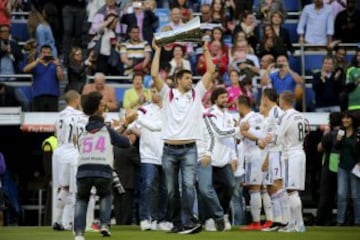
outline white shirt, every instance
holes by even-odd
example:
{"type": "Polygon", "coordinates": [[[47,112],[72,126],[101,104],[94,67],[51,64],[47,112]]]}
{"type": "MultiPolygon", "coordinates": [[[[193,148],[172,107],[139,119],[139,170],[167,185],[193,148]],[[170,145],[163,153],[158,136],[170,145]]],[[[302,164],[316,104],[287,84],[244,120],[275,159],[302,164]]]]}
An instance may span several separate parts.
{"type": "Polygon", "coordinates": [[[138,116],[137,125],[141,132],[139,149],[140,153],[141,163],[148,163],[152,164],[161,165],[161,161],[163,146],[163,141],[160,134],[162,124],[161,119],[161,109],[158,105],[153,103],[149,103],[149,104],[141,106],[138,110],[138,116]]]}
{"type": "MultiPolygon", "coordinates": [[[[264,138],[264,134],[262,129],[263,125],[263,116],[260,114],[252,111],[248,113],[240,120],[240,125],[245,122],[248,122],[250,127],[248,131],[259,139],[264,138]]],[[[256,141],[254,141],[250,139],[243,136],[242,135],[241,139],[243,142],[245,151],[245,155],[251,155],[251,151],[260,151],[260,148],[256,145],[256,141]]]]}
{"type": "Polygon", "coordinates": [[[290,109],[285,111],[285,112],[280,119],[279,126],[277,130],[276,139],[276,143],[282,143],[285,151],[294,150],[303,150],[303,144],[305,137],[306,131],[306,127],[305,120],[303,114],[299,112],[294,109],[290,109]]]}
{"type": "Polygon", "coordinates": [[[162,126],[161,133],[163,140],[199,140],[201,137],[201,129],[196,126],[200,126],[202,119],[202,104],[201,100],[206,91],[205,87],[201,81],[199,81],[196,86],[196,87],[183,94],[176,89],[170,89],[165,83],[160,92],[163,101],[162,120],[163,128],[162,126]]]}
{"type": "MultiPolygon", "coordinates": [[[[269,134],[273,137],[276,133],[277,129],[279,125],[278,124],[282,115],[284,114],[284,112],[279,106],[275,105],[270,110],[268,115],[264,120],[264,129],[265,135],[269,134]]],[[[267,150],[270,151],[281,151],[281,150],[282,147],[280,143],[276,144],[274,143],[272,143],[268,145],[267,150]]]]}
{"type": "Polygon", "coordinates": [[[79,116],[82,115],[82,112],[70,106],[67,106],[64,110],[59,113],[56,120],[55,127],[56,134],[58,141],[58,148],[63,146],[61,145],[63,145],[67,147],[68,148],[75,148],[73,141],[73,136],[76,132],[75,123],[79,116]]]}
{"type": "Polygon", "coordinates": [[[228,164],[232,161],[237,159],[236,149],[236,145],[234,136],[238,134],[240,130],[239,127],[235,127],[233,115],[226,111],[222,111],[214,104],[207,112],[205,115],[205,123],[209,133],[211,139],[210,148],[209,148],[212,153],[212,160],[211,162],[212,166],[222,167],[228,164]]]}

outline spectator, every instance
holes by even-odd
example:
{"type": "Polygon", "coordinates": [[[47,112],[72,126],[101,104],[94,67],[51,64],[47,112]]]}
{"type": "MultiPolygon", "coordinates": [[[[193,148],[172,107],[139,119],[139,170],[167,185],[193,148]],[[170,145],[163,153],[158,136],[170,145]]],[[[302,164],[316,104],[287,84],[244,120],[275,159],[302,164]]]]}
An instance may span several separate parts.
{"type": "Polygon", "coordinates": [[[171,4],[170,5],[170,9],[174,8],[175,7],[180,9],[181,17],[183,23],[185,23],[193,18],[193,14],[192,10],[189,6],[188,4],[188,0],[172,0],[171,4]]]}
{"type": "Polygon", "coordinates": [[[294,52],[294,48],[293,47],[290,39],[290,35],[288,29],[282,27],[282,25],[284,21],[285,20],[283,15],[282,12],[278,11],[273,11],[270,18],[270,23],[274,30],[276,35],[282,42],[287,51],[292,53],[294,52]]]}
{"type": "Polygon", "coordinates": [[[94,20],[95,16],[100,9],[105,5],[106,1],[107,0],[89,0],[86,7],[86,12],[88,27],[87,29],[91,29],[90,28],[94,20]]]}
{"type": "MultiPolygon", "coordinates": [[[[101,34],[104,29],[110,22],[114,20],[115,19],[109,18],[106,21],[105,19],[107,15],[113,14],[119,16],[121,15],[120,9],[116,6],[116,1],[114,0],[106,0],[106,4],[101,7],[97,12],[93,18],[91,26],[89,30],[89,35],[93,36],[97,34],[101,34]]],[[[121,33],[121,29],[120,24],[118,21],[115,28],[116,35],[121,33]]]]}
{"type": "Polygon", "coordinates": [[[52,47],[49,45],[43,45],[40,50],[40,56],[34,61],[26,65],[23,70],[26,73],[32,73],[33,77],[32,88],[33,92],[32,107],[32,111],[57,112],[59,107],[60,85],[59,81],[63,81],[64,77],[63,70],[60,64],[59,60],[52,55],[52,47]]]}
{"type": "Polygon", "coordinates": [[[63,45],[64,63],[66,66],[69,62],[69,58],[71,46],[81,46],[81,39],[84,21],[85,21],[86,5],[87,4],[85,0],[78,0],[76,1],[68,0],[63,1],[64,5],[62,10],[63,30],[63,45]]]}
{"type": "Polygon", "coordinates": [[[289,65],[287,56],[283,55],[281,55],[276,59],[276,63],[275,67],[279,69],[279,71],[270,74],[274,65],[275,64],[273,64],[269,66],[267,71],[263,76],[261,79],[261,85],[266,86],[271,83],[273,87],[278,95],[285,91],[290,91],[294,93],[295,91],[296,84],[302,84],[303,80],[301,76],[292,70],[289,65]]]}
{"type": "MultiPolygon", "coordinates": [[[[162,49],[160,59],[160,64],[161,68],[163,68],[172,60],[173,56],[173,47],[177,44],[175,43],[171,43],[161,46],[162,49]]],[[[161,28],[161,32],[171,31],[172,30],[171,26],[167,25],[166,25],[161,28]]]]}
{"type": "MultiPolygon", "coordinates": [[[[9,75],[21,73],[20,72],[19,67],[19,63],[23,58],[22,51],[21,53],[21,48],[16,41],[10,39],[10,27],[7,25],[2,25],[1,23],[0,28],[0,75],[3,74],[11,74],[9,75]]],[[[0,81],[3,81],[16,80],[16,78],[12,77],[10,78],[0,78],[0,81]]]]}
{"type": "Polygon", "coordinates": [[[343,42],[344,43],[360,43],[360,36],[357,34],[353,34],[359,32],[360,32],[360,11],[356,9],[355,2],[355,0],[348,0],[347,3],[346,9],[342,11],[336,16],[335,21],[335,33],[334,38],[343,42]]]}
{"type": "Polygon", "coordinates": [[[302,43],[314,44],[323,45],[329,45],[332,41],[332,37],[334,33],[334,19],[332,14],[332,10],[330,6],[323,3],[323,0],[313,0],[313,4],[309,4],[304,7],[299,20],[297,28],[297,32],[299,36],[299,42],[302,43]]]}
{"type": "Polygon", "coordinates": [[[343,11],[346,7],[349,2],[348,0],[323,0],[324,4],[329,4],[327,5],[331,6],[334,19],[335,19],[339,12],[343,11]]]}
{"type": "Polygon", "coordinates": [[[116,26],[118,25],[119,19],[117,14],[110,12],[104,19],[103,23],[104,27],[101,32],[95,38],[95,45],[93,49],[97,55],[96,71],[106,73],[109,75],[119,75],[120,56],[116,48],[117,48],[118,42],[116,30],[116,26]]]}
{"type": "Polygon", "coordinates": [[[87,94],[94,91],[99,92],[102,94],[104,103],[105,105],[106,111],[117,111],[118,109],[118,105],[117,101],[114,87],[110,86],[106,84],[105,75],[99,72],[94,74],[94,83],[88,83],[85,85],[83,89],[82,94],[87,94]]]}
{"type": "Polygon", "coordinates": [[[354,224],[356,225],[360,225],[360,179],[353,174],[351,172],[355,165],[359,164],[357,154],[353,147],[356,141],[356,137],[357,121],[354,115],[345,110],[342,117],[342,129],[338,130],[337,133],[335,145],[335,149],[340,150],[340,160],[338,168],[338,178],[337,201],[337,224],[342,226],[346,224],[346,211],[347,207],[348,197],[350,195],[353,202],[354,224]]]}
{"type": "Polygon", "coordinates": [[[29,101],[22,91],[21,90],[5,84],[0,82],[0,107],[22,107],[22,111],[28,111],[29,109],[29,101]]]}
{"type": "Polygon", "coordinates": [[[52,48],[51,49],[52,56],[57,57],[57,49],[55,44],[55,40],[52,29],[46,19],[38,10],[34,9],[34,10],[30,12],[28,19],[28,29],[30,36],[36,39],[37,45],[38,47],[37,50],[38,55],[43,45],[48,45],[52,48]]]}
{"type": "Polygon", "coordinates": [[[128,109],[136,109],[151,99],[150,91],[143,86],[143,74],[139,73],[135,73],[132,78],[132,80],[133,86],[129,89],[126,90],[124,95],[123,102],[123,108],[128,109]]]}
{"type": "Polygon", "coordinates": [[[158,17],[154,14],[154,12],[149,9],[146,9],[143,5],[141,1],[137,0],[135,0],[132,4],[134,11],[133,13],[128,13],[123,15],[121,19],[121,23],[127,25],[128,27],[133,26],[138,26],[139,30],[139,36],[140,40],[146,41],[148,43],[152,42],[153,34],[159,25],[159,21],[158,17]]]}
{"type": "Polygon", "coordinates": [[[324,57],[321,71],[314,74],[313,77],[312,84],[315,95],[315,112],[340,112],[340,106],[339,95],[343,88],[341,76],[341,72],[337,71],[336,73],[334,70],[334,59],[330,56],[324,57]]]}
{"type": "Polygon", "coordinates": [[[140,33],[139,27],[133,25],[128,28],[129,39],[125,42],[122,43],[120,51],[121,56],[121,60],[124,65],[124,75],[128,76],[132,76],[135,71],[139,71],[145,74],[149,72],[149,68],[150,64],[152,50],[148,42],[141,40],[139,35],[140,33]]]}
{"type": "Polygon", "coordinates": [[[173,57],[169,63],[170,63],[171,67],[169,74],[172,75],[176,74],[176,72],[182,69],[192,70],[191,69],[190,63],[188,60],[184,59],[184,50],[182,46],[180,45],[175,45],[173,48],[173,57]]]}
{"type": "Polygon", "coordinates": [[[10,27],[11,23],[11,17],[12,7],[11,0],[0,0],[0,23],[6,25],[10,27]]]}
{"type": "Polygon", "coordinates": [[[238,97],[242,95],[245,95],[251,99],[252,99],[251,86],[250,88],[246,88],[244,82],[245,81],[240,81],[240,77],[238,72],[234,70],[231,70],[229,74],[230,79],[231,83],[231,86],[227,88],[228,96],[228,110],[231,111],[236,112],[237,110],[237,105],[236,105],[238,97]]]}
{"type": "MultiPolygon", "coordinates": [[[[265,74],[267,69],[268,69],[270,65],[274,63],[274,57],[272,55],[268,54],[267,54],[263,56],[262,55],[260,62],[260,74],[259,72],[260,78],[265,74]]],[[[276,70],[274,69],[269,72],[271,73],[276,70]]],[[[270,85],[266,87],[271,87],[271,85],[270,85]]]]}
{"type": "MultiPolygon", "coordinates": [[[[221,43],[221,47],[222,55],[224,55],[228,56],[229,48],[224,42],[224,31],[222,27],[214,27],[211,32],[211,40],[214,41],[219,41],[221,43]]],[[[210,45],[209,43],[209,47],[210,49],[210,45]]]]}
{"type": "Polygon", "coordinates": [[[254,1],[255,0],[236,0],[235,2],[234,0],[235,6],[235,11],[234,15],[237,16],[241,16],[245,11],[249,11],[249,12],[253,11],[254,1]]]}
{"type": "Polygon", "coordinates": [[[275,59],[280,55],[286,55],[286,49],[283,43],[279,37],[276,34],[271,24],[266,24],[264,27],[264,37],[260,42],[257,53],[257,56],[261,58],[263,56],[267,54],[268,54],[272,55],[275,59]]]}
{"type": "Polygon", "coordinates": [[[341,120],[342,114],[339,112],[331,112],[329,116],[329,123],[330,131],[325,132],[317,148],[319,152],[323,152],[323,156],[322,167],[319,186],[320,186],[319,200],[317,212],[317,225],[324,226],[332,226],[332,212],[335,202],[336,197],[337,181],[337,175],[339,159],[339,153],[334,147],[335,142],[337,133],[341,125],[341,120]]]}
{"type": "Polygon", "coordinates": [[[348,110],[355,112],[354,114],[357,119],[360,119],[360,48],[358,48],[352,60],[350,68],[347,70],[346,77],[346,87],[348,94],[348,110]]]}
{"type": "MultiPolygon", "coordinates": [[[[223,54],[221,47],[221,42],[217,41],[212,41],[210,44],[210,49],[209,49],[212,60],[219,72],[220,76],[221,76],[226,72],[228,63],[228,59],[226,55],[223,54]]],[[[205,73],[207,68],[206,63],[205,55],[201,55],[198,61],[197,68],[197,73],[201,75],[205,73]]]]}
{"type": "Polygon", "coordinates": [[[286,19],[287,15],[287,11],[283,0],[260,0],[258,5],[256,8],[256,15],[257,19],[262,20],[266,22],[270,21],[271,16],[273,12],[278,11],[283,15],[284,19],[286,19]]]}
{"type": "Polygon", "coordinates": [[[202,4],[200,10],[201,15],[200,16],[201,20],[200,18],[201,23],[210,23],[212,22],[211,15],[211,6],[208,4],[202,4]]]}
{"type": "Polygon", "coordinates": [[[89,73],[88,66],[87,66],[85,61],[84,61],[82,53],[82,49],[78,47],[72,47],[69,58],[69,64],[67,68],[68,82],[67,87],[66,85],[65,92],[66,92],[71,89],[75,90],[79,93],[81,93],[84,86],[86,82],[86,75],[90,75],[89,73]]]}
{"type": "Polygon", "coordinates": [[[257,25],[255,17],[253,13],[245,11],[241,17],[240,24],[238,24],[235,28],[233,32],[233,35],[236,35],[239,31],[243,31],[245,33],[246,37],[246,39],[253,49],[256,49],[256,47],[258,43],[258,41],[255,29],[257,25]]]}

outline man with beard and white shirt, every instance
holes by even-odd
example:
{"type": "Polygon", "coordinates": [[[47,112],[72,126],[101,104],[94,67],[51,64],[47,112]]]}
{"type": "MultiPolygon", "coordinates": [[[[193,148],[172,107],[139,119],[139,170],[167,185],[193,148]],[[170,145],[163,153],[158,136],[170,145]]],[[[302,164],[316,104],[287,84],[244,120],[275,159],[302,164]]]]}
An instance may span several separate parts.
{"type": "Polygon", "coordinates": [[[252,111],[250,99],[247,96],[241,95],[238,100],[238,110],[241,118],[240,123],[241,141],[242,139],[245,152],[245,186],[249,189],[250,197],[250,209],[252,217],[252,223],[242,228],[244,230],[261,230],[262,228],[260,223],[261,203],[261,196],[260,191],[264,176],[262,171],[263,157],[262,150],[258,146],[258,140],[264,137],[262,130],[263,116],[260,114],[252,111]]]}
{"type": "Polygon", "coordinates": [[[75,202],[76,184],[76,174],[78,159],[78,151],[74,143],[75,126],[75,122],[79,115],[81,115],[80,106],[80,94],[73,90],[69,90],[65,95],[65,100],[67,104],[64,110],[58,114],[55,125],[55,131],[58,141],[58,147],[54,150],[53,157],[53,180],[54,186],[57,190],[56,198],[54,202],[53,227],[54,230],[71,230],[73,222],[75,202]]]}
{"type": "Polygon", "coordinates": [[[209,156],[207,165],[202,159],[202,166],[199,166],[198,172],[199,182],[199,191],[202,199],[205,200],[205,209],[207,210],[208,218],[213,218],[215,221],[216,230],[218,231],[231,230],[231,225],[229,219],[230,204],[233,192],[235,181],[232,166],[236,169],[237,157],[235,149],[236,147],[234,136],[239,134],[240,130],[236,125],[232,114],[227,111],[228,94],[226,89],[219,87],[214,90],[211,96],[211,103],[214,105],[208,110],[204,116],[205,123],[211,139],[209,151],[213,154],[209,156]],[[205,198],[215,189],[217,201],[213,199],[215,205],[211,204],[211,199],[205,198]],[[210,162],[212,167],[207,169],[207,167],[210,162]],[[209,177],[208,179],[201,177],[204,175],[209,177]]]}

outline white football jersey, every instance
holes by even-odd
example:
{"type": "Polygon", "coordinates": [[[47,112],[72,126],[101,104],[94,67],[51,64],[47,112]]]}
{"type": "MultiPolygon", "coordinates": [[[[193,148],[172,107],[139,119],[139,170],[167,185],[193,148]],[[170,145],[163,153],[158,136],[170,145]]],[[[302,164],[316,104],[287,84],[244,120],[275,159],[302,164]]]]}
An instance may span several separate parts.
{"type": "MultiPolygon", "coordinates": [[[[263,138],[264,136],[262,128],[263,128],[263,121],[264,119],[262,115],[258,113],[251,111],[243,117],[240,121],[240,125],[244,122],[248,122],[250,127],[249,132],[250,130],[252,134],[259,138],[263,138]]],[[[250,139],[243,137],[242,138],[244,145],[244,149],[246,149],[249,147],[257,147],[256,143],[257,142],[250,139]]]]}
{"type": "MultiPolygon", "coordinates": [[[[277,127],[278,129],[280,119],[284,112],[279,106],[275,105],[275,106],[271,108],[268,115],[264,120],[264,131],[266,135],[269,134],[272,136],[275,136],[277,132],[277,127]]],[[[278,144],[272,143],[268,145],[268,150],[271,151],[280,151],[281,149],[281,144],[278,144]]]]}
{"type": "Polygon", "coordinates": [[[276,141],[275,139],[276,144],[278,143],[282,143],[285,150],[303,149],[303,143],[305,138],[306,132],[306,128],[305,119],[302,113],[299,112],[294,109],[289,109],[284,113],[280,119],[278,129],[277,127],[276,141]]]}
{"type": "Polygon", "coordinates": [[[75,122],[75,130],[76,128],[74,135],[75,133],[76,139],[80,138],[78,137],[85,132],[85,128],[88,121],[89,116],[87,116],[87,115],[83,113],[79,115],[75,122]]]}
{"type": "Polygon", "coordinates": [[[69,106],[68,105],[65,109],[58,114],[55,125],[56,130],[56,134],[58,141],[58,147],[65,145],[71,147],[75,147],[73,141],[73,134],[74,136],[76,130],[75,127],[75,123],[78,117],[82,112],[69,106]]]}

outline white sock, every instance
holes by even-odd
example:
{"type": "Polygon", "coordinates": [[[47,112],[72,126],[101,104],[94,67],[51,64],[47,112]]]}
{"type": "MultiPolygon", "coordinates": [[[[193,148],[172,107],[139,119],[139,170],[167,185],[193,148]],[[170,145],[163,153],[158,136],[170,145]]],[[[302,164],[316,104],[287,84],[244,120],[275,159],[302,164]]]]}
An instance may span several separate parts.
{"type": "Polygon", "coordinates": [[[302,211],[302,203],[299,195],[297,191],[296,191],[289,194],[289,202],[291,213],[291,218],[295,221],[295,225],[298,227],[300,227],[304,225],[302,211]]]}
{"type": "Polygon", "coordinates": [[[282,189],[281,191],[280,189],[279,196],[278,194],[282,213],[282,223],[285,224],[290,224],[290,218],[291,214],[290,211],[288,195],[286,191],[287,190],[282,189]]]}
{"type": "Polygon", "coordinates": [[[281,206],[278,191],[278,192],[277,192],[271,196],[271,200],[273,215],[273,221],[279,223],[283,222],[282,221],[282,213],[281,206]]]}
{"type": "Polygon", "coordinates": [[[96,199],[96,195],[92,194],[91,193],[89,200],[87,209],[86,218],[86,226],[89,227],[93,224],[94,220],[94,215],[96,199]]]}
{"type": "Polygon", "coordinates": [[[263,205],[264,211],[266,216],[266,220],[269,221],[273,221],[273,213],[271,201],[269,194],[267,191],[268,190],[262,190],[261,194],[263,205]]]}
{"type": "Polygon", "coordinates": [[[63,210],[64,210],[67,193],[67,191],[63,189],[61,189],[57,195],[56,198],[55,204],[54,221],[59,224],[62,223],[63,210]]]}
{"type": "Polygon", "coordinates": [[[259,191],[250,191],[250,208],[253,222],[260,222],[261,204],[261,196],[259,191]]]}
{"type": "Polygon", "coordinates": [[[65,229],[72,229],[72,228],[74,221],[75,202],[75,194],[73,193],[68,192],[67,199],[66,197],[65,205],[63,213],[63,225],[65,229]]]}

